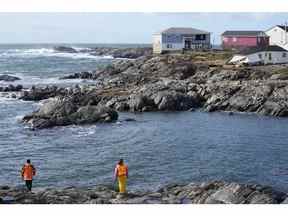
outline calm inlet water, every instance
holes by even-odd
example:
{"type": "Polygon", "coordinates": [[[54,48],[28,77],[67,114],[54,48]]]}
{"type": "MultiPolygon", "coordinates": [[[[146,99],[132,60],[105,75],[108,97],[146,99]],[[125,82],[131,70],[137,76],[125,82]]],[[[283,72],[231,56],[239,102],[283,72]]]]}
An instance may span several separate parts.
{"type": "MultiPolygon", "coordinates": [[[[223,180],[247,183],[257,183],[270,185],[288,192],[288,119],[264,117],[252,115],[235,115],[231,116],[224,113],[181,112],[169,113],[146,113],[142,114],[120,113],[120,119],[117,123],[80,126],[59,127],[51,129],[32,131],[22,125],[19,120],[24,115],[36,109],[39,104],[0,97],[0,164],[1,170],[0,185],[21,185],[20,170],[26,158],[31,158],[39,172],[34,183],[35,187],[55,186],[59,187],[74,186],[85,186],[99,184],[111,184],[112,180],[113,169],[117,160],[122,156],[127,162],[130,169],[129,188],[133,190],[155,189],[169,183],[184,183],[192,181],[223,180]],[[124,118],[135,118],[136,122],[124,122],[124,118]]],[[[53,83],[64,84],[57,77],[73,72],[96,69],[100,65],[109,63],[111,59],[71,54],[55,53],[49,47],[39,55],[39,50],[44,48],[34,46],[18,47],[0,47],[0,74],[14,74],[20,76],[24,85],[53,83]]]]}

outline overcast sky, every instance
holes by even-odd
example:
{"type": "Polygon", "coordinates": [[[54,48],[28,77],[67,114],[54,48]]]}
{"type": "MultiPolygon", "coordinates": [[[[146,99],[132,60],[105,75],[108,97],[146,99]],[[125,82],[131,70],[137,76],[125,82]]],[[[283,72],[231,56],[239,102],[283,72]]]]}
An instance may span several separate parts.
{"type": "Polygon", "coordinates": [[[220,34],[226,30],[266,30],[272,26],[278,24],[282,24],[288,20],[288,13],[0,13],[0,43],[151,43],[153,33],[169,27],[193,27],[212,32],[211,40],[215,43],[220,43],[220,34]]]}

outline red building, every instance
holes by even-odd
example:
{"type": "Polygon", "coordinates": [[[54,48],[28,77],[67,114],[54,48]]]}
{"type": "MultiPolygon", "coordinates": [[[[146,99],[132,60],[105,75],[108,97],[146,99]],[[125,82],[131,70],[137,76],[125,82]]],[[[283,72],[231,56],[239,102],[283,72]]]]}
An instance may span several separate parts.
{"type": "Polygon", "coordinates": [[[243,49],[251,47],[262,47],[269,46],[269,36],[266,35],[265,32],[261,31],[226,31],[221,35],[222,37],[222,45],[223,49],[243,49]]]}

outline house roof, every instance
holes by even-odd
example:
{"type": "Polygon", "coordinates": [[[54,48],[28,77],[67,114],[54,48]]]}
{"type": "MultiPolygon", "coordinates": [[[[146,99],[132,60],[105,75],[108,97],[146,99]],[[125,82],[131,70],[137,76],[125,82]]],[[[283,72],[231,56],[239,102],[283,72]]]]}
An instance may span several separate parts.
{"type": "Polygon", "coordinates": [[[181,27],[172,27],[170,28],[169,28],[159,32],[157,33],[163,34],[161,33],[168,34],[207,34],[211,33],[206,31],[193,28],[181,27]]]}
{"type": "Polygon", "coordinates": [[[265,47],[259,47],[249,48],[244,50],[239,53],[239,54],[243,55],[247,55],[259,52],[288,52],[287,50],[279,46],[273,45],[265,47]]]}
{"type": "Polygon", "coordinates": [[[288,31],[288,26],[280,25],[278,25],[276,26],[284,30],[285,32],[285,28],[287,33],[288,31]]]}
{"type": "Polygon", "coordinates": [[[224,31],[226,32],[222,33],[222,36],[264,36],[262,35],[266,36],[265,32],[263,31],[241,31],[235,30],[237,31],[224,31]]]}

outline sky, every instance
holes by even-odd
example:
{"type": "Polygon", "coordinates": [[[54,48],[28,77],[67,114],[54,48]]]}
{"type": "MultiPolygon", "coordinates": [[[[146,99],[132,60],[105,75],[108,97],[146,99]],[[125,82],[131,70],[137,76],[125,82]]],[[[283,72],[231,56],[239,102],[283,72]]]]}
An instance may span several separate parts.
{"type": "Polygon", "coordinates": [[[283,23],[288,20],[288,13],[193,13],[115,13],[100,12],[96,13],[37,13],[0,13],[0,43],[151,43],[153,33],[171,27],[189,27],[196,28],[208,31],[212,33],[211,40],[214,44],[220,44],[220,34],[227,30],[266,30],[275,25],[283,23]]]}

